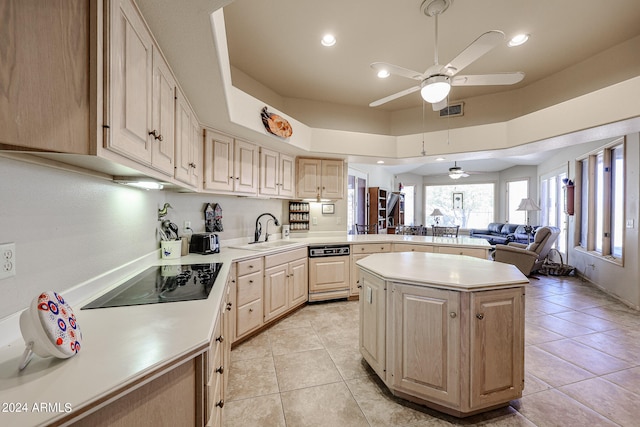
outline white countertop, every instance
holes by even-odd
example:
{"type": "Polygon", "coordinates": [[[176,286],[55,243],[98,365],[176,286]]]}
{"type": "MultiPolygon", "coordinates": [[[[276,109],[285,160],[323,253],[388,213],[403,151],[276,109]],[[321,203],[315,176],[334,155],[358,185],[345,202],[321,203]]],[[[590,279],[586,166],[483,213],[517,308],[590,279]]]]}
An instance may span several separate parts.
{"type": "MultiPolygon", "coordinates": [[[[0,425],[31,426],[46,424],[66,416],[65,408],[77,409],[103,398],[114,391],[173,361],[203,350],[208,345],[223,296],[224,287],[232,262],[314,244],[401,242],[418,244],[459,245],[487,249],[491,246],[484,240],[465,237],[451,238],[424,236],[378,235],[345,235],[337,236],[290,238],[291,245],[279,246],[265,250],[242,250],[223,246],[220,254],[206,255],[191,254],[175,260],[146,261],[126,266],[129,276],[116,282],[109,282],[107,274],[76,288],[61,293],[74,309],[83,336],[82,349],[78,354],[68,359],[42,358],[35,354],[29,365],[20,373],[18,367],[24,348],[17,321],[19,312],[0,323],[0,331],[4,337],[0,343],[0,406],[0,425]],[[80,307],[152,265],[209,263],[222,262],[223,266],[208,298],[204,300],[87,310],[80,310],[80,307]],[[43,403],[49,407],[46,411],[34,412],[34,406],[43,403]],[[17,412],[25,407],[27,412],[17,412]]],[[[474,260],[464,256],[464,270],[468,271],[474,260]]]]}
{"type": "Polygon", "coordinates": [[[426,285],[446,289],[462,291],[472,291],[493,289],[507,287],[522,286],[530,282],[515,266],[467,256],[416,252],[398,252],[390,253],[373,254],[357,262],[358,266],[387,280],[419,285],[426,285]]]}

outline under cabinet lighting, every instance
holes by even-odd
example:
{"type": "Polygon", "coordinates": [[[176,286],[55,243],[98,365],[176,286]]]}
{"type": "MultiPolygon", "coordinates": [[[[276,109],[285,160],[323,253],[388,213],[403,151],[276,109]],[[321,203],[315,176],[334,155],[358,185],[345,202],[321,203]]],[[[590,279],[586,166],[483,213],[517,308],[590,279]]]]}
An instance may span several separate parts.
{"type": "Polygon", "coordinates": [[[157,181],[152,180],[148,178],[124,177],[114,177],[114,182],[125,185],[129,186],[143,189],[148,190],[161,190],[165,187],[163,184],[157,181]]]}

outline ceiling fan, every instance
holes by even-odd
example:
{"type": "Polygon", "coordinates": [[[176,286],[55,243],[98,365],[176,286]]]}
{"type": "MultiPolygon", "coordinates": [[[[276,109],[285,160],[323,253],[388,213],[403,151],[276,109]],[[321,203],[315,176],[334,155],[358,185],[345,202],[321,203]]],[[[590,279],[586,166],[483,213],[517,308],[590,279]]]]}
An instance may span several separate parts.
{"type": "Polygon", "coordinates": [[[449,168],[449,176],[450,178],[455,180],[459,179],[463,177],[468,177],[469,175],[468,173],[464,171],[462,167],[457,166],[457,162],[454,162],[454,167],[449,168]]]}
{"type": "Polygon", "coordinates": [[[456,75],[463,69],[500,44],[504,39],[504,33],[496,30],[489,31],[481,35],[450,62],[445,65],[438,64],[438,16],[448,9],[453,0],[424,0],[420,8],[425,15],[435,18],[434,64],[422,73],[384,62],[376,62],[369,65],[381,75],[391,74],[419,81],[419,85],[412,87],[370,103],[369,107],[376,107],[420,90],[423,99],[431,104],[435,112],[447,107],[447,98],[452,86],[508,85],[520,82],[524,77],[524,72],[499,73],[479,75],[456,75]]]}

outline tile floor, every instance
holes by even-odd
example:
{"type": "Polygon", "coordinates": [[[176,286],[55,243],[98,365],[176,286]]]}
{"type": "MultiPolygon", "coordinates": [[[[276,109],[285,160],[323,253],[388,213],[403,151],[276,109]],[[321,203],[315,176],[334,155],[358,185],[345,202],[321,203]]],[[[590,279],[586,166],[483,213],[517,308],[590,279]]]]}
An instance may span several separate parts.
{"type": "Polygon", "coordinates": [[[526,289],[525,388],[523,397],[505,408],[464,419],[459,419],[394,398],[361,359],[358,348],[358,302],[345,301],[308,305],[250,340],[233,349],[228,391],[225,408],[225,427],[318,426],[433,426],[456,425],[539,426],[640,426],[640,313],[623,305],[591,285],[572,277],[539,276],[526,289]]]}

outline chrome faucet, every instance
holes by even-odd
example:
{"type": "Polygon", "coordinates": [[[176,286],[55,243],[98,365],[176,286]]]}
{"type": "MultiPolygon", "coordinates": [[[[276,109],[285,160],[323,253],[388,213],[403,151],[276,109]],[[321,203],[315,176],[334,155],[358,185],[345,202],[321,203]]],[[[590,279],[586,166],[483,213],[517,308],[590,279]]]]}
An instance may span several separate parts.
{"type": "MultiPolygon", "coordinates": [[[[260,236],[262,232],[262,227],[259,221],[264,216],[270,216],[273,220],[275,225],[278,226],[280,225],[278,220],[277,219],[273,214],[269,213],[264,213],[260,215],[259,215],[257,219],[256,220],[256,224],[254,234],[254,242],[251,243],[257,243],[259,240],[260,236]]],[[[265,235],[265,242],[268,241],[268,224],[271,220],[270,218],[267,222],[266,226],[265,235]]]]}

